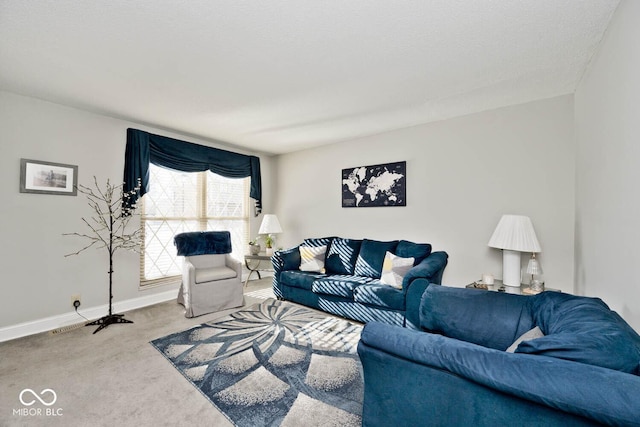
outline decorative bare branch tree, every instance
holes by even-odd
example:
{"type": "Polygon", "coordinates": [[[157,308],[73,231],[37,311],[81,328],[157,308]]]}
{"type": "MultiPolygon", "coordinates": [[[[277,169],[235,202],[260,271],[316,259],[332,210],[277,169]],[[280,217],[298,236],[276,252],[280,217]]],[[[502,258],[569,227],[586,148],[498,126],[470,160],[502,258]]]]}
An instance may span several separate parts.
{"type": "Polygon", "coordinates": [[[81,218],[89,230],[85,233],[65,233],[64,236],[75,236],[83,238],[89,242],[86,246],[76,252],[65,255],[65,257],[76,255],[92,247],[99,249],[106,249],[109,256],[109,314],[86,325],[99,325],[94,334],[113,323],[134,323],[124,318],[124,314],[112,314],[113,290],[112,286],[113,272],[113,258],[116,251],[122,249],[140,252],[142,231],[139,226],[132,230],[129,224],[132,219],[137,216],[135,213],[136,205],[130,201],[140,188],[140,184],[130,192],[124,192],[123,184],[113,186],[107,178],[105,189],[101,188],[94,175],[94,188],[87,187],[82,185],[77,186],[78,191],[86,196],[89,206],[94,210],[94,215],[89,219],[81,218]]]}

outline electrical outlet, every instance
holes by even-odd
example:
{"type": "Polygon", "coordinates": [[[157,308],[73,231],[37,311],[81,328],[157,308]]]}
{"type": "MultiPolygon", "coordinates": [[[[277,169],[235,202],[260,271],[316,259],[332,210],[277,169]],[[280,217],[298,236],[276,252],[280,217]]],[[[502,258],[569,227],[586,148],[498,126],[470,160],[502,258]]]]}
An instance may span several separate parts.
{"type": "Polygon", "coordinates": [[[71,302],[73,307],[77,309],[78,308],[76,307],[80,305],[81,299],[81,295],[79,294],[73,294],[71,297],[71,302]],[[76,305],[76,300],[77,302],[77,306],[76,305]]]}

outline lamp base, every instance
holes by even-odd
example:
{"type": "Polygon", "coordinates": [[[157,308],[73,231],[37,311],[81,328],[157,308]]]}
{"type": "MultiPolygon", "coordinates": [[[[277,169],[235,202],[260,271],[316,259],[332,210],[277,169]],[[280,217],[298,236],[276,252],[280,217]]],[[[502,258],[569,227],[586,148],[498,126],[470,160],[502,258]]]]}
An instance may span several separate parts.
{"type": "Polygon", "coordinates": [[[503,252],[503,283],[505,286],[516,287],[520,287],[521,254],[519,251],[508,250],[504,249],[503,252]]]}
{"type": "Polygon", "coordinates": [[[531,290],[536,292],[537,293],[544,291],[544,282],[540,281],[541,280],[533,279],[530,284],[530,288],[531,290]]]}

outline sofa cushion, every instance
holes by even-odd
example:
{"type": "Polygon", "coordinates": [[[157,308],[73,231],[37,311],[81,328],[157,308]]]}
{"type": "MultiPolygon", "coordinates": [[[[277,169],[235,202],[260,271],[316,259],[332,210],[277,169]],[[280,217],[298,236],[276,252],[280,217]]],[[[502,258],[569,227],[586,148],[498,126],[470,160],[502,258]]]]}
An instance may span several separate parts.
{"type": "Polygon", "coordinates": [[[364,239],[362,243],[354,269],[354,274],[358,276],[370,277],[377,279],[381,278],[382,267],[385,255],[387,251],[394,252],[398,244],[398,241],[392,241],[386,242],[364,239]]]}
{"type": "Polygon", "coordinates": [[[515,352],[544,355],[609,368],[629,373],[640,374],[640,337],[618,314],[613,311],[600,299],[578,296],[555,292],[544,292],[531,298],[531,309],[535,322],[546,336],[521,343],[515,352]]]}
{"type": "Polygon", "coordinates": [[[300,245],[299,248],[301,261],[299,269],[302,271],[313,272],[319,272],[324,273],[325,267],[325,258],[327,246],[324,245],[320,246],[314,246],[300,245]]]}
{"type": "Polygon", "coordinates": [[[354,301],[362,304],[394,310],[405,310],[405,301],[404,294],[402,291],[381,283],[379,280],[373,280],[369,283],[358,286],[353,292],[353,297],[354,301]]]}
{"type": "Polygon", "coordinates": [[[355,266],[362,242],[362,240],[335,238],[332,241],[327,254],[325,266],[327,273],[332,274],[353,275],[355,266]]]}
{"type": "Polygon", "coordinates": [[[283,271],[280,276],[280,283],[284,285],[298,288],[306,290],[311,291],[313,282],[318,279],[326,276],[324,274],[307,272],[303,272],[294,270],[288,271],[283,271]]]}
{"type": "Polygon", "coordinates": [[[431,244],[420,244],[411,242],[404,240],[400,240],[395,250],[395,255],[405,258],[414,257],[414,265],[419,264],[423,260],[430,255],[432,248],[431,244]]]}
{"type": "Polygon", "coordinates": [[[403,281],[404,277],[413,266],[414,264],[414,257],[403,257],[397,256],[387,251],[384,259],[380,282],[384,284],[391,286],[397,289],[402,289],[403,281]]]}
{"type": "Polygon", "coordinates": [[[331,275],[319,279],[314,282],[311,289],[314,293],[330,295],[353,299],[353,295],[354,289],[358,286],[373,281],[369,278],[349,275],[331,275]]]}
{"type": "Polygon", "coordinates": [[[528,306],[529,296],[517,295],[474,289],[429,285],[423,294],[420,306],[420,326],[428,331],[442,334],[449,337],[491,348],[504,351],[521,335],[535,326],[528,306]]]}

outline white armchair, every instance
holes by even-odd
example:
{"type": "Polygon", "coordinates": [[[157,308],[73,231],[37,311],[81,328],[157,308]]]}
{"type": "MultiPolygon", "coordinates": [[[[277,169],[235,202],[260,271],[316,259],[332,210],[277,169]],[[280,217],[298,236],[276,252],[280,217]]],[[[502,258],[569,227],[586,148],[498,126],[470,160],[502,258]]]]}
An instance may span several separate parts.
{"type": "Polygon", "coordinates": [[[185,317],[189,318],[226,309],[243,306],[243,288],[241,280],[242,266],[240,262],[231,257],[230,253],[218,253],[231,251],[230,236],[228,232],[202,232],[200,233],[184,233],[177,235],[175,240],[179,255],[184,255],[182,279],[182,283],[178,295],[178,302],[186,308],[185,317]],[[201,254],[203,252],[219,252],[217,253],[201,254]],[[220,245],[220,236],[223,240],[220,245]]]}

